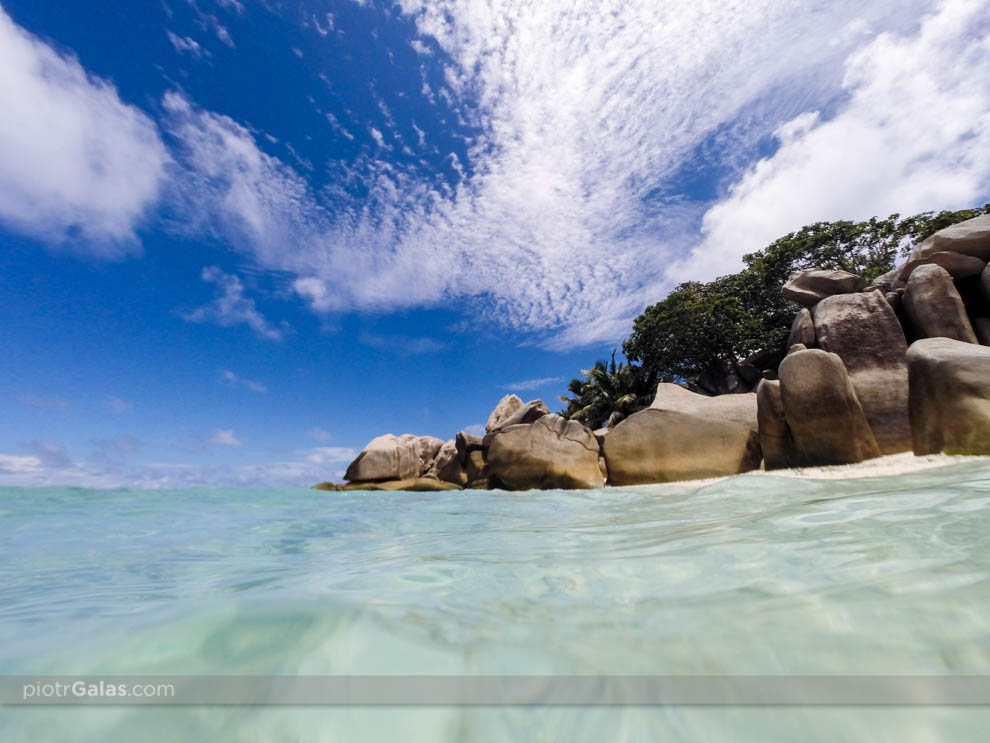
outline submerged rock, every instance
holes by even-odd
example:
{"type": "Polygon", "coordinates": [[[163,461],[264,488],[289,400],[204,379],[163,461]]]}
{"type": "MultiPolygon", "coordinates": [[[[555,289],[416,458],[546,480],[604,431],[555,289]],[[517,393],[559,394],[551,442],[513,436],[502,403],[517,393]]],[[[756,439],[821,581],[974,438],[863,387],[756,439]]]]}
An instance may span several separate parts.
{"type": "Polygon", "coordinates": [[[781,364],[779,371],[784,414],[798,452],[805,463],[817,465],[849,464],[880,456],[880,451],[845,366],[838,355],[818,349],[810,349],[789,354],[781,364]]]}
{"type": "Polygon", "coordinates": [[[354,482],[337,486],[337,490],[344,491],[397,491],[422,492],[461,490],[461,486],[431,478],[409,478],[406,479],[376,482],[354,482]]]}
{"type": "Polygon", "coordinates": [[[990,348],[947,338],[930,338],[917,341],[910,347],[907,356],[910,374],[910,413],[914,454],[921,455],[943,452],[950,454],[990,454],[990,348]]]}
{"type": "Polygon", "coordinates": [[[599,445],[593,433],[582,424],[550,414],[542,416],[534,422],[509,425],[493,434],[487,454],[487,464],[494,484],[510,490],[600,488],[604,486],[604,478],[599,468],[599,445]]]}
{"type": "Polygon", "coordinates": [[[728,419],[671,410],[650,408],[632,415],[613,429],[603,440],[602,445],[610,485],[627,485],[668,482],[737,474],[758,468],[761,460],[758,434],[755,429],[728,419]]]}

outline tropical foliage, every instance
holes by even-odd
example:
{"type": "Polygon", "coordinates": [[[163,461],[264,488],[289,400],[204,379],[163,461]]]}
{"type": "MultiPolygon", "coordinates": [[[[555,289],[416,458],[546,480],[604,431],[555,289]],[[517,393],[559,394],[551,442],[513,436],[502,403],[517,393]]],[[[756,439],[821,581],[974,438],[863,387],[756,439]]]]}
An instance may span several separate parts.
{"type": "Polygon", "coordinates": [[[610,363],[600,361],[569,384],[570,396],[560,397],[567,407],[561,414],[582,421],[594,429],[604,425],[615,412],[620,417],[650,404],[657,381],[677,381],[698,392],[717,395],[718,391],[709,381],[737,368],[740,360],[760,351],[771,357],[782,355],[797,307],[780,296],[781,288],[793,271],[808,268],[840,269],[861,275],[869,281],[890,270],[912,245],[946,226],[990,212],[990,204],[981,208],[952,212],[927,212],[903,218],[896,214],[884,219],[874,218],[860,222],[844,221],[815,223],[780,238],[762,250],[743,256],[744,270],[706,283],[686,281],[635,319],[631,335],[623,342],[623,352],[630,363],[616,363],[614,351],[610,363]]]}
{"type": "Polygon", "coordinates": [[[592,369],[581,371],[582,379],[573,379],[568,387],[572,397],[563,395],[558,398],[568,406],[561,416],[580,421],[592,429],[597,429],[648,406],[652,403],[658,380],[655,375],[640,366],[616,362],[614,349],[610,362],[597,361],[592,369]]]}

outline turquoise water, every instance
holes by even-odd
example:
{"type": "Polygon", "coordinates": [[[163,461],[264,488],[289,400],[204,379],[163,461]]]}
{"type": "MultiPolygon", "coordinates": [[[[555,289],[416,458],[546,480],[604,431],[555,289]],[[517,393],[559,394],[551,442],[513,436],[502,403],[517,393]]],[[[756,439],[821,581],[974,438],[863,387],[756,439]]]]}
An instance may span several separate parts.
{"type": "MultiPolygon", "coordinates": [[[[97,491],[73,489],[0,489],[0,668],[4,674],[489,674],[990,674],[990,464],[976,461],[910,475],[845,481],[815,481],[743,476],[697,489],[674,485],[575,492],[345,493],[257,490],[97,491]]],[[[371,740],[897,740],[981,739],[990,717],[984,708],[716,708],[696,707],[562,708],[351,708],[222,707],[10,708],[0,709],[0,740],[342,741],[371,740]]]]}

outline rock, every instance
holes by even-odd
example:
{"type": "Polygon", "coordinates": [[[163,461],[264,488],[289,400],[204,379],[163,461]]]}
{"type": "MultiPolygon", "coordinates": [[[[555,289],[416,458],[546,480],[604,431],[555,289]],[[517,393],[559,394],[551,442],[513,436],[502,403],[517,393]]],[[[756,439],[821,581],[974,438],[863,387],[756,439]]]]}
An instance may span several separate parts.
{"type": "Polygon", "coordinates": [[[473,449],[468,453],[464,463],[464,467],[467,477],[467,482],[473,482],[479,480],[488,478],[488,470],[484,456],[484,452],[479,449],[473,449]]]}
{"type": "Polygon", "coordinates": [[[517,410],[523,406],[522,400],[514,394],[510,394],[503,397],[490,415],[486,425],[486,433],[504,424],[504,421],[514,414],[517,410]]]}
{"type": "Polygon", "coordinates": [[[977,257],[984,261],[990,260],[990,215],[983,215],[952,225],[935,233],[917,246],[912,252],[910,258],[914,259],[926,257],[941,251],[949,251],[977,257]]]}
{"type": "Polygon", "coordinates": [[[920,338],[945,337],[976,344],[977,340],[967,315],[960,295],[948,273],[941,267],[934,265],[922,265],[913,271],[907,283],[907,289],[904,295],[904,307],[914,329],[920,338]]]}
{"type": "Polygon", "coordinates": [[[788,350],[788,355],[801,351],[808,350],[807,346],[801,343],[797,343],[790,346],[788,350]]]}
{"type": "Polygon", "coordinates": [[[814,324],[811,313],[808,308],[802,308],[796,315],[792,324],[787,344],[788,347],[798,344],[802,344],[807,348],[813,348],[816,344],[816,333],[814,324]]]}
{"type": "Polygon", "coordinates": [[[438,478],[442,481],[465,487],[469,481],[467,471],[465,465],[456,455],[450,459],[438,473],[438,478]]]}
{"type": "Polygon", "coordinates": [[[466,489],[475,490],[488,490],[492,489],[490,481],[487,479],[479,479],[469,484],[466,489]]]}
{"type": "Polygon", "coordinates": [[[665,409],[650,408],[634,414],[618,425],[603,441],[602,446],[610,485],[629,485],[667,482],[738,474],[758,468],[761,460],[758,434],[755,430],[730,420],[665,409]]]}
{"type": "Polygon", "coordinates": [[[345,485],[338,486],[338,490],[345,491],[397,491],[422,492],[461,490],[461,486],[431,478],[407,478],[407,479],[373,482],[352,482],[345,485]]]}
{"type": "Polygon", "coordinates": [[[896,313],[901,308],[902,302],[902,295],[895,292],[889,291],[885,293],[885,299],[891,308],[896,313]]]}
{"type": "Polygon", "coordinates": [[[881,452],[887,454],[911,450],[911,434],[907,411],[908,389],[908,373],[906,359],[907,344],[900,324],[893,310],[879,290],[861,293],[833,296],[825,299],[814,308],[813,315],[819,348],[838,355],[850,377],[858,398],[881,452]]]}
{"type": "Polygon", "coordinates": [[[362,451],[346,470],[345,479],[349,481],[375,481],[400,480],[418,477],[421,473],[421,445],[418,437],[407,435],[398,438],[390,433],[373,439],[362,451]]]}
{"type": "Polygon", "coordinates": [[[990,346],[990,318],[986,317],[976,317],[971,320],[974,331],[981,345],[990,346]]]}
{"type": "Polygon", "coordinates": [[[990,348],[946,338],[928,338],[913,343],[907,354],[910,373],[910,413],[915,455],[922,455],[943,452],[951,454],[990,454],[990,348]]]}
{"type": "Polygon", "coordinates": [[[476,450],[481,450],[483,447],[483,441],[482,437],[461,431],[457,434],[455,439],[456,451],[462,462],[466,462],[469,452],[476,450]]]}
{"type": "Polygon", "coordinates": [[[823,465],[848,464],[879,456],[880,451],[846,369],[838,355],[817,348],[789,354],[781,364],[779,370],[784,416],[802,460],[808,464],[823,465]]]}
{"type": "Polygon", "coordinates": [[[322,482],[312,486],[311,490],[312,489],[324,491],[338,491],[338,486],[331,482],[322,482]]]}
{"type": "Polygon", "coordinates": [[[576,421],[569,421],[555,415],[544,415],[535,422],[507,426],[494,434],[487,456],[489,470],[495,482],[510,490],[549,489],[600,488],[605,485],[598,461],[600,452],[598,443],[591,431],[576,421]]]}
{"type": "Polygon", "coordinates": [[[420,468],[419,475],[427,473],[431,468],[435,459],[444,443],[440,438],[429,436],[417,437],[420,468]]]}
{"type": "Polygon", "coordinates": [[[541,400],[537,399],[529,402],[519,407],[516,411],[497,426],[488,431],[482,441],[483,448],[486,450],[490,447],[493,437],[497,432],[509,426],[515,425],[526,424],[534,422],[543,416],[551,413],[541,400]]]}
{"type": "Polygon", "coordinates": [[[826,297],[831,295],[858,292],[865,288],[866,284],[865,280],[861,277],[845,271],[835,270],[810,269],[794,273],[784,285],[780,294],[786,299],[793,301],[805,307],[811,307],[826,297]]]}
{"type": "Polygon", "coordinates": [[[455,439],[451,439],[443,444],[437,454],[431,467],[430,472],[433,476],[439,477],[439,472],[454,458],[458,456],[455,439]]]}
{"type": "Polygon", "coordinates": [[[922,265],[937,265],[945,269],[953,279],[962,279],[981,274],[987,262],[975,257],[950,251],[934,252],[926,257],[910,260],[902,266],[896,281],[906,283],[915,269],[922,265]]]}
{"type": "Polygon", "coordinates": [[[711,419],[723,419],[743,425],[754,431],[758,430],[756,393],[729,394],[710,397],[698,394],[672,383],[659,383],[651,409],[673,411],[711,419]]]}
{"type": "Polygon", "coordinates": [[[896,266],[887,272],[877,277],[870,282],[869,287],[878,288],[885,293],[894,291],[899,286],[903,286],[903,282],[899,282],[899,276],[903,266],[896,266]]]}
{"type": "Polygon", "coordinates": [[[769,369],[765,369],[762,373],[762,379],[770,380],[771,381],[775,381],[779,379],[778,375],[776,370],[769,369]]]}
{"type": "Polygon", "coordinates": [[[981,274],[980,287],[983,298],[986,303],[990,304],[990,263],[981,274]]]}
{"type": "Polygon", "coordinates": [[[804,462],[796,445],[785,417],[780,382],[763,380],[757,389],[759,432],[759,439],[766,470],[802,466],[804,462]]]}
{"type": "Polygon", "coordinates": [[[748,388],[754,387],[761,380],[761,370],[754,365],[744,362],[737,364],[738,376],[748,388]]]}

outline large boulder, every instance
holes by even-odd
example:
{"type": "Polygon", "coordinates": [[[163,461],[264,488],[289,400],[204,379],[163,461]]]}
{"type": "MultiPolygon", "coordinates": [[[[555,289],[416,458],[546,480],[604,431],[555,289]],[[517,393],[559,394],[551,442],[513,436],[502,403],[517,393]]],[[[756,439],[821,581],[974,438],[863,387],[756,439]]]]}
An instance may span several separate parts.
{"type": "Polygon", "coordinates": [[[482,446],[486,451],[490,446],[494,436],[501,430],[510,426],[532,423],[544,416],[551,413],[542,400],[538,399],[526,403],[517,408],[513,413],[488,431],[482,441],[482,446]]]}
{"type": "Polygon", "coordinates": [[[981,275],[980,287],[983,298],[986,303],[990,304],[990,263],[984,269],[981,275]]]}
{"type": "Polygon", "coordinates": [[[679,412],[699,417],[728,420],[745,426],[754,431],[758,430],[756,393],[727,394],[711,397],[695,393],[679,385],[671,383],[659,383],[651,409],[679,412]]]}
{"type": "Polygon", "coordinates": [[[910,373],[910,414],[915,455],[923,455],[941,452],[952,454],[990,454],[990,348],[946,338],[930,338],[917,341],[910,347],[907,355],[910,373]]]}
{"type": "Polygon", "coordinates": [[[979,258],[951,251],[939,251],[926,256],[910,260],[900,268],[895,286],[904,286],[915,269],[923,265],[937,265],[943,268],[954,279],[962,279],[978,275],[984,270],[986,263],[979,258]]]}
{"type": "Polygon", "coordinates": [[[762,459],[757,432],[748,426],[723,418],[665,409],[650,408],[632,415],[613,429],[601,442],[610,485],[629,485],[668,482],[738,474],[758,468],[762,459]]]}
{"type": "Polygon", "coordinates": [[[768,470],[802,466],[805,462],[796,446],[785,416],[780,381],[763,380],[757,388],[759,439],[765,467],[768,470]]]}
{"type": "Polygon", "coordinates": [[[990,260],[990,215],[984,215],[952,225],[937,232],[918,245],[911,253],[910,259],[922,258],[941,251],[949,251],[977,257],[985,261],[990,260]]]}
{"type": "Polygon", "coordinates": [[[794,273],[784,285],[781,291],[782,296],[805,307],[812,307],[827,296],[839,294],[858,292],[865,288],[866,282],[862,277],[845,271],[837,270],[810,269],[794,273]]]}
{"type": "Polygon", "coordinates": [[[460,486],[432,478],[407,478],[409,479],[371,482],[354,482],[337,486],[336,490],[345,491],[397,491],[420,492],[432,492],[456,490],[462,489],[460,486]]]}
{"type": "Polygon", "coordinates": [[[904,296],[904,309],[918,338],[945,337],[974,344],[978,342],[968,317],[960,295],[947,271],[939,266],[932,264],[920,266],[911,273],[904,296]]]}
{"type": "Polygon", "coordinates": [[[584,489],[604,487],[604,478],[599,467],[599,445],[593,433],[579,422],[567,420],[555,415],[545,415],[534,422],[510,425],[499,430],[493,437],[487,455],[487,463],[493,482],[510,490],[547,489],[584,489]]]}
{"type": "Polygon", "coordinates": [[[462,431],[455,436],[455,445],[458,456],[465,462],[468,456],[471,451],[483,449],[483,441],[482,437],[462,431]]]}
{"type": "Polygon", "coordinates": [[[410,435],[396,436],[387,433],[370,441],[346,470],[345,479],[349,481],[374,481],[401,480],[418,477],[421,473],[421,446],[418,437],[410,435]]]}
{"type": "Polygon", "coordinates": [[[911,434],[907,411],[908,392],[907,345],[903,331],[894,311],[881,292],[875,291],[834,296],[824,299],[812,310],[819,349],[838,355],[851,378],[858,399],[867,418],[881,452],[885,454],[911,450],[911,434]]]}
{"type": "Polygon", "coordinates": [[[816,346],[816,332],[814,322],[810,310],[806,308],[802,308],[797,314],[792,323],[787,344],[788,347],[798,344],[802,344],[807,347],[811,348],[816,346]]]}
{"type": "Polygon", "coordinates": [[[419,474],[421,475],[426,473],[430,470],[444,443],[442,439],[431,436],[422,436],[418,437],[413,437],[418,439],[417,443],[419,462],[419,474]]]}
{"type": "Polygon", "coordinates": [[[514,414],[517,410],[523,406],[522,400],[514,394],[510,394],[503,397],[492,412],[489,417],[485,427],[487,432],[499,427],[504,424],[504,421],[514,414]]]}
{"type": "Polygon", "coordinates": [[[851,380],[839,356],[819,349],[810,349],[789,354],[781,363],[779,370],[784,415],[798,452],[805,463],[819,465],[848,464],[879,456],[880,450],[858,399],[851,380]]]}

